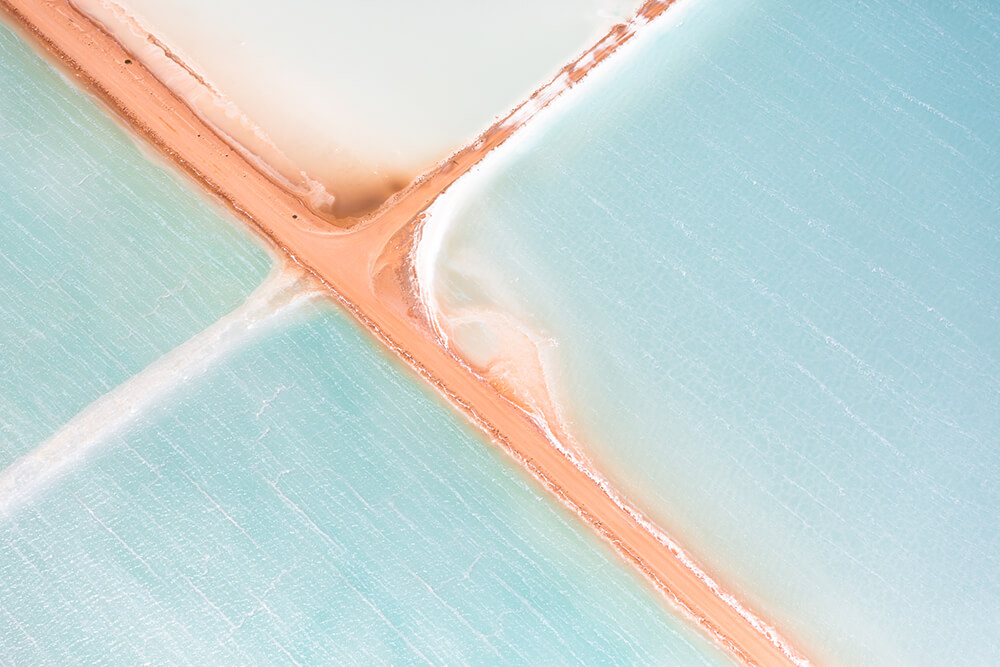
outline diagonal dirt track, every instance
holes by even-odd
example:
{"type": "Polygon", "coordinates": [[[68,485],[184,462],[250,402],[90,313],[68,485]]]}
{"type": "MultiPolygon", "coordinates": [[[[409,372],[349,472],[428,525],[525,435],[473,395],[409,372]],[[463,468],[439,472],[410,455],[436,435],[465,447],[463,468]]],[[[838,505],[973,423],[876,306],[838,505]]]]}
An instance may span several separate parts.
{"type": "Polygon", "coordinates": [[[331,223],[250,163],[115,41],[65,0],[0,0],[8,16],[136,133],[202,187],[220,200],[251,228],[323,282],[339,301],[367,328],[459,408],[564,503],[570,507],[667,596],[670,601],[743,664],[803,664],[807,661],[771,628],[721,589],[677,547],[644,524],[638,511],[622,503],[555,448],[525,413],[440,346],[423,316],[412,287],[410,256],[422,213],[440,193],[508,137],[529,117],[634,35],[634,26],[655,18],[672,4],[672,0],[647,2],[639,11],[639,23],[617,26],[595,48],[567,67],[556,81],[538,91],[524,106],[492,127],[475,142],[429,172],[345,231],[331,223]]]}

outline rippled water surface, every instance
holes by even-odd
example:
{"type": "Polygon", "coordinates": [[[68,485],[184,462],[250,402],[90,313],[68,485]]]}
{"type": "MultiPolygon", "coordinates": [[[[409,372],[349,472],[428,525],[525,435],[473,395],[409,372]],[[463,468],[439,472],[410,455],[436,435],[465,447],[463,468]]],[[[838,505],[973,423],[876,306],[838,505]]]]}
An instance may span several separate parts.
{"type": "Polygon", "coordinates": [[[4,27],[0,26],[0,207],[0,468],[44,439],[86,405],[238,305],[268,271],[271,261],[252,239],[161,168],[151,164],[101,110],[70,86],[4,27]]]}
{"type": "Polygon", "coordinates": [[[616,61],[565,98],[559,108],[505,149],[439,206],[431,225],[447,225],[432,284],[443,307],[467,321],[497,322],[493,313],[511,314],[541,341],[566,418],[601,468],[737,591],[818,657],[854,664],[985,664],[1000,660],[1000,535],[995,518],[1000,514],[1000,182],[1000,15],[987,3],[874,2],[842,4],[703,0],[685,5],[616,61]]]}
{"type": "Polygon", "coordinates": [[[662,603],[571,515],[558,508],[506,460],[387,359],[354,326],[324,307],[303,306],[147,413],[105,449],[0,525],[0,605],[9,621],[0,632],[0,657],[9,661],[84,662],[99,659],[136,662],[352,664],[431,662],[725,664],[716,650],[667,613],[662,603]]]}

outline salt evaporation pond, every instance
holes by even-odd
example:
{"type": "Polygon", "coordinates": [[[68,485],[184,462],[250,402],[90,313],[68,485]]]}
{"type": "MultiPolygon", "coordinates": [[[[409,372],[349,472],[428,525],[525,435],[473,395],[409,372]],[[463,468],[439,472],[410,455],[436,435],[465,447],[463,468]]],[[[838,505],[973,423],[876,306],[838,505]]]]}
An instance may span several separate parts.
{"type": "Polygon", "coordinates": [[[994,664],[1000,660],[1000,268],[1000,15],[981,3],[874,2],[842,4],[708,0],[680,6],[561,102],[437,204],[424,239],[442,238],[439,255],[424,270],[453,337],[481,360],[490,358],[490,326],[510,314],[539,340],[566,420],[602,471],[764,616],[771,618],[816,659],[845,664],[994,664]]]}
{"type": "Polygon", "coordinates": [[[398,368],[354,325],[322,303],[298,301],[266,318],[251,335],[213,341],[224,349],[207,368],[180,379],[155,364],[181,352],[229,311],[259,302],[273,279],[249,296],[271,267],[266,254],[167,173],[145,161],[125,135],[4,28],[0,27],[0,75],[6,95],[0,100],[3,250],[0,329],[2,448],[0,479],[0,662],[15,664],[172,663],[176,664],[437,662],[725,664],[725,656],[669,612],[658,595],[612,552],[410,374],[398,368]],[[85,407],[80,435],[60,452],[86,446],[90,455],[61,468],[45,485],[6,477],[12,460],[24,461],[63,433],[63,424],[85,407]],[[141,411],[115,411],[122,383],[155,392],[141,411]],[[120,427],[95,448],[87,438],[100,437],[108,414],[120,427]],[[171,392],[158,394],[159,379],[171,381],[171,392]],[[111,411],[93,413],[111,399],[111,411]]]}

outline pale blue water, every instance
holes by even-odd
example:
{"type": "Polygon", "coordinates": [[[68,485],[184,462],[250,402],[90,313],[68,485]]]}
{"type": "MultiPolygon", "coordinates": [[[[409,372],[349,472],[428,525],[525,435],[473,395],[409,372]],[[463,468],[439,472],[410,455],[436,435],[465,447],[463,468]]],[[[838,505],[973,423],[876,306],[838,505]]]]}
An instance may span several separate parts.
{"type": "Polygon", "coordinates": [[[542,496],[539,488],[403,371],[397,370],[355,326],[325,307],[305,305],[265,336],[239,350],[150,413],[97,456],[0,526],[0,661],[16,663],[355,664],[457,663],[706,665],[727,663],[714,648],[666,612],[662,602],[573,516],[542,496]]]}
{"type": "Polygon", "coordinates": [[[0,468],[42,440],[86,405],[238,305],[268,271],[271,261],[255,242],[161,168],[151,164],[99,108],[64,81],[5,27],[0,26],[0,443],[0,468]]]}
{"type": "Polygon", "coordinates": [[[1000,224],[1000,14],[991,3],[873,2],[844,4],[705,0],[690,4],[682,26],[658,32],[615,65],[614,73],[572,92],[571,103],[484,185],[468,193],[444,246],[437,286],[449,307],[499,308],[514,313],[538,334],[555,342],[557,388],[573,426],[605,472],[759,611],[773,619],[813,657],[843,664],[996,664],[1000,659],[1000,224]]]}
{"type": "MultiPolygon", "coordinates": [[[[538,664],[725,664],[725,657],[666,608],[665,602],[609,549],[407,371],[399,370],[353,325],[326,307],[304,305],[230,344],[206,371],[179,381],[190,338],[238,306],[271,267],[265,252],[167,173],[149,164],[94,104],[63,81],[0,26],[0,445],[0,664],[305,664],[447,662],[538,664]],[[86,427],[74,431],[91,456],[73,463],[74,442],[62,440],[60,477],[49,486],[10,482],[2,469],[37,446],[84,408],[130,378],[133,390],[153,392],[152,405],[100,447],[89,448],[86,427]],[[142,371],[165,353],[178,365],[166,370],[142,371]],[[174,390],[160,396],[156,383],[135,378],[163,378],[174,390]]],[[[83,422],[96,430],[129,412],[111,410],[83,422]]]]}

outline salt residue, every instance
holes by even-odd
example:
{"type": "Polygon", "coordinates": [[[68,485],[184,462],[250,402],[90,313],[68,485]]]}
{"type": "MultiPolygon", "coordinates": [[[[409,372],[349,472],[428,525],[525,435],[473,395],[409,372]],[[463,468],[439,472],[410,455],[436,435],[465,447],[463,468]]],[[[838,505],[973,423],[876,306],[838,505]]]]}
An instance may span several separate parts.
{"type": "Polygon", "coordinates": [[[303,272],[296,267],[276,268],[240,307],[163,356],[145,369],[89,405],[45,442],[10,465],[0,475],[0,517],[9,516],[41,490],[75,467],[117,434],[193,377],[203,373],[222,358],[259,333],[266,330],[314,294],[306,285],[303,272]]]}
{"type": "Polygon", "coordinates": [[[441,303],[437,293],[436,268],[452,223],[457,218],[456,213],[468,205],[487,184],[501,173],[524,152],[530,150],[533,144],[593,86],[613,76],[643,44],[653,39],[661,32],[681,24],[685,13],[697,0],[680,0],[651,23],[643,17],[635,17],[627,24],[634,37],[613,52],[613,56],[597,61],[596,54],[606,46],[604,40],[586,52],[573,64],[577,71],[590,66],[583,79],[572,85],[567,72],[562,72],[517,108],[501,124],[515,129],[500,147],[493,150],[436,199],[426,211],[416,235],[416,241],[412,259],[415,269],[418,293],[434,330],[447,348],[448,336],[441,314],[441,303]],[[564,94],[570,87],[576,89],[573,95],[564,94]]]}

